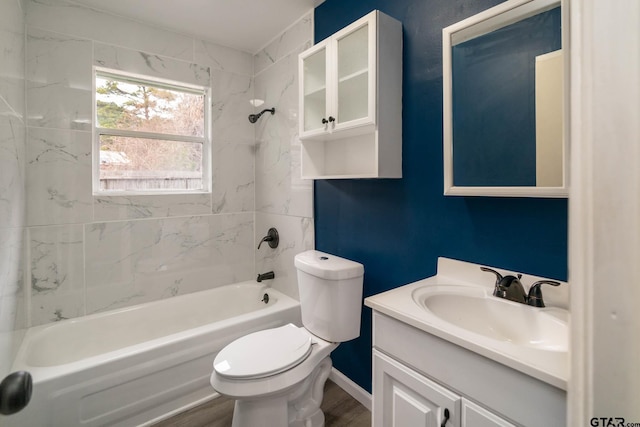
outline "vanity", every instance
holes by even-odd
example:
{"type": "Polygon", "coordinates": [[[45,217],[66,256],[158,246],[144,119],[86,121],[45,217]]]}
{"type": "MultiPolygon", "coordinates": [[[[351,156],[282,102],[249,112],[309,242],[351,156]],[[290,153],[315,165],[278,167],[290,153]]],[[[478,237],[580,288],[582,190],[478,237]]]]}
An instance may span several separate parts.
{"type": "MultiPolygon", "coordinates": [[[[480,265],[439,257],[437,275],[367,298],[364,304],[373,309],[373,426],[440,426],[473,427],[506,426],[564,426],[566,422],[566,393],[568,376],[569,316],[568,309],[569,286],[564,283],[557,287],[542,287],[545,307],[535,307],[493,296],[497,277],[480,269],[480,265]]],[[[523,274],[520,279],[526,289],[543,278],[523,274]]],[[[503,277],[513,274],[496,268],[503,277]]]]}

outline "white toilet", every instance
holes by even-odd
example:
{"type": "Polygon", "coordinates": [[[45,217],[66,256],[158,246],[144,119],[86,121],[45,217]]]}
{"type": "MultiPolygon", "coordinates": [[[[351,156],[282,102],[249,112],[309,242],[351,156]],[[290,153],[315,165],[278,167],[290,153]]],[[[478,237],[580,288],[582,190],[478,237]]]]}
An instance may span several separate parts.
{"type": "Polygon", "coordinates": [[[303,327],[298,327],[292,324],[253,333],[237,339],[219,352],[215,359],[211,382],[214,389],[224,396],[236,399],[232,427],[282,427],[286,426],[313,427],[324,426],[324,415],[320,409],[325,381],[329,375],[332,364],[329,355],[342,342],[357,338],[360,331],[360,325],[364,268],[362,264],[317,251],[312,250],[298,254],[295,258],[299,288],[303,327]]]}

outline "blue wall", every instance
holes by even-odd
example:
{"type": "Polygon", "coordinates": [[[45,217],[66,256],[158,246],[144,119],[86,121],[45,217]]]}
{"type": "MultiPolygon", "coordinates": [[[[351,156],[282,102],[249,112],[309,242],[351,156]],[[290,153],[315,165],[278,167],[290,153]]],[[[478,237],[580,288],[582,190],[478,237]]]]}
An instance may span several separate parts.
{"type": "MultiPolygon", "coordinates": [[[[315,40],[319,41],[376,8],[401,21],[404,27],[403,94],[403,178],[395,180],[315,180],[315,232],[317,249],[359,261],[365,265],[364,295],[368,296],[435,274],[438,255],[537,275],[567,280],[567,200],[552,199],[443,197],[442,130],[442,28],[498,4],[499,0],[327,0],[315,9],[315,40]]],[[[371,390],[371,310],[364,307],[361,337],[341,345],[332,355],[335,367],[367,390],[371,390]]]]}

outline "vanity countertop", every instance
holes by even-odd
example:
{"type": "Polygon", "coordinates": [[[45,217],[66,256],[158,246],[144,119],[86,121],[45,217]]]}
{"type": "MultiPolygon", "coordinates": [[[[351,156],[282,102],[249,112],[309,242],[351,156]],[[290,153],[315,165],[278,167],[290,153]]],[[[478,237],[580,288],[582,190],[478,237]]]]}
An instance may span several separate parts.
{"type": "MultiPolygon", "coordinates": [[[[493,339],[448,322],[416,303],[414,296],[421,292],[436,292],[440,289],[471,288],[486,294],[488,298],[496,298],[491,295],[495,282],[495,277],[480,270],[480,265],[439,257],[437,275],[366,298],[365,305],[378,312],[393,318],[528,375],[562,390],[566,390],[569,371],[568,361],[569,333],[566,334],[565,350],[553,350],[537,348],[503,340],[493,339]]],[[[569,323],[568,300],[569,292],[567,283],[561,283],[561,287],[544,287],[544,297],[547,307],[543,308],[524,306],[522,310],[541,310],[548,316],[553,317],[564,326],[569,323]]],[[[538,276],[523,275],[521,280],[526,290],[536,281],[546,279],[538,276]]],[[[515,274],[499,269],[495,269],[504,275],[515,274]]],[[[504,301],[508,304],[520,304],[514,302],[504,301]]]]}

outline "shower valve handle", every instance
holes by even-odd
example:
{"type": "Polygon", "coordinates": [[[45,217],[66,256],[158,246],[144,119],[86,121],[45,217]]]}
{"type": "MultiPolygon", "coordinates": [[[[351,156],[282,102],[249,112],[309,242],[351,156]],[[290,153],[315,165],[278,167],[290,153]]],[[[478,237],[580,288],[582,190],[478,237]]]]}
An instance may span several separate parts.
{"type": "Polygon", "coordinates": [[[261,245],[263,242],[267,242],[270,247],[273,248],[277,248],[279,243],[279,235],[276,228],[270,228],[267,235],[260,242],[257,249],[260,249],[261,245]]]}

